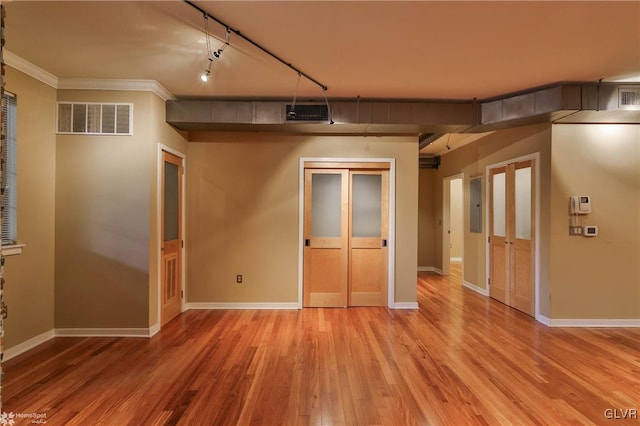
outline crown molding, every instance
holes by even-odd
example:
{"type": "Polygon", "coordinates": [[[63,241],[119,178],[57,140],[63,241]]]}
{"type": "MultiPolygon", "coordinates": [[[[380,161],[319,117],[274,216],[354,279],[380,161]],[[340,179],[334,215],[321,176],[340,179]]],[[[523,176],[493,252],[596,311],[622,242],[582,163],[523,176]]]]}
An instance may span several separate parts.
{"type": "Polygon", "coordinates": [[[115,90],[152,92],[164,101],[176,99],[171,92],[154,80],[104,79],[72,78],[60,78],[52,74],[15,54],[3,48],[3,57],[6,64],[11,67],[21,72],[54,88],[59,89],[98,90],[115,90]]]}
{"type": "Polygon", "coordinates": [[[110,90],[133,91],[140,91],[151,92],[165,101],[177,99],[167,89],[154,80],[140,80],[118,79],[99,79],[77,78],[60,78],[58,82],[58,89],[97,90],[110,90]]]}
{"type": "Polygon", "coordinates": [[[15,54],[3,48],[3,57],[5,64],[37,80],[54,88],[58,88],[59,79],[54,75],[15,54]]]}

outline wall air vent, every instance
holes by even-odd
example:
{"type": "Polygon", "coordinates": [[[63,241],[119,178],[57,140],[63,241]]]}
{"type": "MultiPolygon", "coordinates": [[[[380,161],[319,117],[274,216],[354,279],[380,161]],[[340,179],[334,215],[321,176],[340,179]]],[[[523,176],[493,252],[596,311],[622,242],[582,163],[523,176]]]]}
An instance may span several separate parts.
{"type": "Polygon", "coordinates": [[[424,169],[438,169],[440,164],[440,156],[430,157],[421,157],[423,156],[419,157],[419,168],[424,169]]]}
{"type": "Polygon", "coordinates": [[[64,134],[105,135],[132,135],[133,113],[133,104],[97,103],[86,103],[58,102],[57,115],[57,133],[64,134]]]}
{"type": "Polygon", "coordinates": [[[640,88],[618,88],[618,103],[619,109],[624,110],[640,110],[640,88]]]}
{"type": "Polygon", "coordinates": [[[295,104],[297,105],[286,104],[286,122],[319,122],[328,121],[328,108],[326,104],[295,104]]]}

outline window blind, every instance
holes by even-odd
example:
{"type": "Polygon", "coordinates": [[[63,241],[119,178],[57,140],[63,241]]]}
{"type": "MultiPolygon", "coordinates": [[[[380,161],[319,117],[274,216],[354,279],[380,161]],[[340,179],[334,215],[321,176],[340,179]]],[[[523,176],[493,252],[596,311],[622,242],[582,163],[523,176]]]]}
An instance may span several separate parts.
{"type": "Polygon", "coordinates": [[[2,150],[5,154],[5,162],[3,172],[4,184],[2,202],[2,224],[1,228],[2,238],[2,245],[9,245],[17,243],[17,195],[16,191],[17,177],[16,151],[17,135],[16,119],[17,113],[17,104],[15,95],[10,94],[5,92],[5,99],[3,110],[4,123],[6,131],[6,138],[2,144],[2,150]]]}

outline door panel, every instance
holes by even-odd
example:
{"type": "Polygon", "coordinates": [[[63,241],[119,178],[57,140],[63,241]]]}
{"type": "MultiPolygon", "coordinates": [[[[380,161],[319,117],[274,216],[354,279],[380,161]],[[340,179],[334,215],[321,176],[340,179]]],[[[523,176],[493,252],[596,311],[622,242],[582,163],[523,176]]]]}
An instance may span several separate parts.
{"type": "Polygon", "coordinates": [[[523,249],[514,244],[513,255],[513,284],[511,288],[511,306],[531,316],[533,315],[533,306],[534,300],[533,287],[531,278],[532,274],[531,261],[531,252],[529,248],[523,249]]]}
{"type": "Polygon", "coordinates": [[[532,316],[535,311],[534,277],[535,215],[534,204],[535,196],[534,161],[529,160],[490,170],[490,293],[491,297],[532,316]]]}
{"type": "Polygon", "coordinates": [[[163,150],[162,197],[161,228],[162,232],[161,245],[162,260],[161,271],[161,321],[163,325],[180,313],[182,307],[181,258],[182,236],[182,159],[163,150]]]}
{"type": "Polygon", "coordinates": [[[534,207],[534,196],[535,192],[533,160],[520,162],[513,165],[514,194],[512,221],[513,222],[510,240],[510,246],[512,253],[511,276],[511,305],[517,309],[531,316],[535,313],[534,304],[535,304],[533,267],[534,261],[534,218],[535,214],[534,207]]]}
{"type": "Polygon", "coordinates": [[[348,217],[348,171],[335,169],[315,170],[305,169],[304,236],[305,240],[304,251],[304,270],[303,303],[304,307],[347,307],[348,217]]]}
{"type": "Polygon", "coordinates": [[[490,223],[489,231],[490,253],[490,296],[495,299],[503,303],[508,303],[507,296],[508,298],[507,285],[508,280],[507,255],[508,243],[506,237],[507,230],[506,209],[507,203],[506,166],[490,170],[490,198],[489,203],[490,211],[489,215],[490,223]]]}
{"type": "Polygon", "coordinates": [[[388,171],[383,170],[375,171],[350,171],[350,214],[351,234],[349,240],[350,249],[349,254],[349,306],[386,306],[388,289],[387,275],[388,205],[388,171]]]}

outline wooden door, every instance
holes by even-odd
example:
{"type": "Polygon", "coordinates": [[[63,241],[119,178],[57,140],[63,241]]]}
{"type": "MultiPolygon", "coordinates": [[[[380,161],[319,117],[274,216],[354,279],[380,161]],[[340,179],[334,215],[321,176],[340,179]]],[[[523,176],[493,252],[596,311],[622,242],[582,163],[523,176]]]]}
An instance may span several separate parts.
{"type": "Polygon", "coordinates": [[[489,230],[490,256],[490,296],[533,317],[535,309],[534,279],[535,215],[534,203],[535,197],[534,160],[526,160],[490,170],[489,230]]]}
{"type": "Polygon", "coordinates": [[[388,170],[377,170],[373,171],[350,171],[349,234],[349,306],[387,306],[388,282],[387,278],[388,268],[388,170]]]}
{"type": "Polygon", "coordinates": [[[182,285],[181,281],[182,273],[182,263],[181,259],[182,245],[182,180],[183,172],[182,159],[170,153],[163,151],[161,218],[161,324],[165,324],[181,312],[182,304],[182,285]]]}
{"type": "Polygon", "coordinates": [[[489,179],[490,196],[489,197],[489,233],[490,255],[490,269],[489,273],[490,281],[490,296],[500,302],[508,304],[508,274],[507,203],[507,167],[501,167],[490,170],[489,179]]]}
{"type": "Polygon", "coordinates": [[[346,307],[348,302],[347,297],[348,236],[348,187],[349,183],[348,170],[330,169],[314,170],[305,168],[304,211],[304,263],[303,306],[308,307],[346,307]]]}
{"type": "Polygon", "coordinates": [[[534,204],[535,197],[534,160],[528,160],[511,165],[511,189],[512,206],[509,219],[511,222],[509,226],[510,231],[509,239],[510,263],[509,267],[510,275],[510,305],[533,317],[535,298],[534,290],[535,284],[534,275],[535,213],[534,204]]]}

